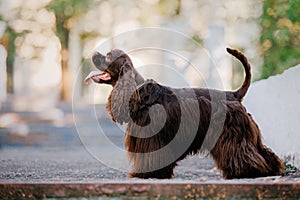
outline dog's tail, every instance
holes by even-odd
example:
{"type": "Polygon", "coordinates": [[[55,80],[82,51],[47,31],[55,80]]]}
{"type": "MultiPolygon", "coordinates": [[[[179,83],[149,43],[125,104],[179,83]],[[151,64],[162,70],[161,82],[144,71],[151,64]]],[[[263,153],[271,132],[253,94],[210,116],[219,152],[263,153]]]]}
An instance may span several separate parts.
{"type": "Polygon", "coordinates": [[[227,52],[235,57],[243,64],[245,71],[245,77],[244,81],[242,85],[238,90],[234,92],[234,94],[239,101],[242,101],[243,98],[247,92],[251,82],[251,67],[245,55],[242,53],[238,51],[233,49],[227,48],[227,52]]]}

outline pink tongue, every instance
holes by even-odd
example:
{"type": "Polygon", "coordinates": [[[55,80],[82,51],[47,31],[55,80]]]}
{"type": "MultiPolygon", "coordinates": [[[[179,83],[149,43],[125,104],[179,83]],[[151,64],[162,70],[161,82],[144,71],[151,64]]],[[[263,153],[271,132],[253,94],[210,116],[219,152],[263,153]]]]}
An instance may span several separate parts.
{"type": "Polygon", "coordinates": [[[91,71],[87,77],[86,77],[84,81],[86,85],[87,83],[88,85],[89,80],[91,79],[95,81],[95,82],[99,82],[101,80],[108,80],[112,77],[109,76],[111,75],[105,72],[97,71],[92,71],[92,73],[91,71]]]}

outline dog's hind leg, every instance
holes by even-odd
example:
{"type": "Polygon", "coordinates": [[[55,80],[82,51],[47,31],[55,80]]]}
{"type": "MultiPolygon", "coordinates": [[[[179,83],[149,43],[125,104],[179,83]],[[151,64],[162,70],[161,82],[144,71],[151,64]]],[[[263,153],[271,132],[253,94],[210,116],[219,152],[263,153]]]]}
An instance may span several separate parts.
{"type": "Polygon", "coordinates": [[[281,160],[280,159],[272,150],[265,146],[263,146],[262,149],[259,150],[259,152],[261,155],[265,160],[271,170],[268,175],[267,173],[266,175],[271,176],[280,175],[284,170],[284,166],[281,160]]]}
{"type": "Polygon", "coordinates": [[[222,171],[224,179],[243,178],[253,178],[267,176],[271,175],[272,170],[272,166],[269,165],[265,159],[260,153],[256,146],[255,146],[248,141],[244,140],[239,143],[230,142],[227,139],[226,143],[222,143],[218,142],[215,147],[211,152],[214,160],[215,160],[217,167],[222,171]]]}

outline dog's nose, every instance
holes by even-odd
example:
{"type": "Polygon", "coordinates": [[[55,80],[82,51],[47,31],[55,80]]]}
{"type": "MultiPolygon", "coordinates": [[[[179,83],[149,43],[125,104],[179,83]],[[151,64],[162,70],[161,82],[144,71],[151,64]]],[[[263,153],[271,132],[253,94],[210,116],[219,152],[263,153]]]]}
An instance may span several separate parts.
{"type": "Polygon", "coordinates": [[[92,60],[95,66],[100,66],[101,64],[102,57],[104,57],[101,53],[97,52],[95,52],[92,57],[92,60]]]}

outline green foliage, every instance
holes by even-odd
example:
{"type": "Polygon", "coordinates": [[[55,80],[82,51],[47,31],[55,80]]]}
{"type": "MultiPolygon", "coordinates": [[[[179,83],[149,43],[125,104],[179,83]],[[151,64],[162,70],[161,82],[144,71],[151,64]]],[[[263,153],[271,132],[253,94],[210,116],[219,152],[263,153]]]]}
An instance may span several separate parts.
{"type": "Polygon", "coordinates": [[[199,37],[201,36],[197,35],[193,35],[192,37],[193,41],[195,41],[198,45],[203,46],[203,39],[199,37]]]}
{"type": "Polygon", "coordinates": [[[298,170],[297,167],[291,164],[285,164],[285,169],[288,170],[298,170]]]}
{"type": "Polygon", "coordinates": [[[53,11],[56,17],[56,28],[57,34],[61,42],[63,49],[67,49],[68,43],[69,31],[72,26],[74,20],[81,15],[87,11],[89,7],[92,0],[54,0],[48,5],[48,9],[53,11]]]}
{"type": "Polygon", "coordinates": [[[262,34],[260,40],[261,40],[264,63],[262,70],[261,78],[266,78],[272,75],[277,74],[282,72],[286,69],[300,63],[300,0],[264,0],[263,13],[261,20],[262,34]]]}
{"type": "Polygon", "coordinates": [[[160,0],[158,4],[158,9],[159,7],[160,13],[164,14],[162,15],[171,16],[175,16],[179,14],[181,9],[180,3],[181,5],[181,0],[175,0],[177,1],[171,0],[160,0]]]}

